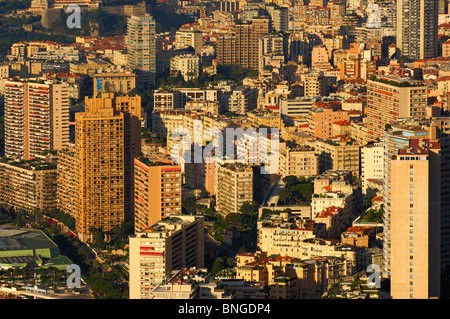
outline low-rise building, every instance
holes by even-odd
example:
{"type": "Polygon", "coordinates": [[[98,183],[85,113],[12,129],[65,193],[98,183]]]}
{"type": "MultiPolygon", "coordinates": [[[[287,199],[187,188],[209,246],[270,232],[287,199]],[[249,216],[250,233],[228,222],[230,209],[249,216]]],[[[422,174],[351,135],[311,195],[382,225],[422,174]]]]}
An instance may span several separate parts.
{"type": "Polygon", "coordinates": [[[312,238],[310,239],[306,239],[302,244],[303,258],[308,259],[313,259],[316,257],[321,257],[330,256],[340,258],[345,258],[350,261],[352,265],[356,265],[356,261],[355,248],[350,246],[344,245],[338,242],[340,241],[335,239],[312,238]]]}
{"type": "Polygon", "coordinates": [[[175,274],[165,282],[158,285],[151,291],[149,299],[200,299],[200,283],[207,281],[209,281],[207,275],[208,269],[192,267],[190,268],[185,268],[175,271],[175,274]]]}
{"type": "Polygon", "coordinates": [[[352,180],[352,171],[348,170],[327,170],[321,174],[321,175],[314,179],[314,194],[320,194],[328,192],[339,192],[347,194],[353,194],[353,188],[351,184],[352,180]]]}
{"type": "Polygon", "coordinates": [[[246,112],[257,108],[257,104],[258,92],[257,90],[248,86],[243,85],[235,89],[234,89],[228,101],[228,110],[235,113],[240,114],[245,114],[246,112]]]}
{"type": "Polygon", "coordinates": [[[60,270],[66,270],[72,262],[67,256],[62,255],[59,247],[42,231],[33,229],[14,229],[3,227],[0,230],[0,241],[2,248],[0,251],[0,269],[31,267],[47,268],[54,267],[60,270]]]}
{"type": "Polygon", "coordinates": [[[313,217],[313,221],[318,224],[324,224],[326,231],[326,238],[331,238],[335,239],[339,237],[344,229],[350,224],[350,216],[348,216],[349,210],[344,210],[344,208],[331,206],[324,209],[317,214],[313,217]]]}
{"type": "Polygon", "coordinates": [[[351,226],[346,231],[341,234],[341,242],[346,245],[360,247],[369,247],[369,241],[375,237],[375,227],[374,227],[351,226]]]}
{"type": "Polygon", "coordinates": [[[176,76],[180,71],[182,78],[183,76],[184,81],[191,81],[199,76],[200,68],[200,58],[195,54],[186,54],[184,55],[178,55],[170,59],[170,72],[172,76],[176,76]]]}
{"type": "Polygon", "coordinates": [[[341,108],[341,102],[333,101],[328,102],[317,102],[313,104],[314,108],[310,111],[308,119],[309,121],[309,133],[313,136],[320,139],[326,139],[331,138],[335,136],[333,129],[333,123],[340,121],[350,121],[349,111],[343,110],[341,108]]]}
{"type": "Polygon", "coordinates": [[[354,199],[354,194],[347,194],[340,192],[335,192],[329,191],[331,192],[326,192],[318,194],[314,193],[312,196],[311,207],[311,212],[313,217],[329,207],[340,207],[344,208],[343,215],[348,217],[352,216],[353,211],[354,199]]]}
{"type": "Polygon", "coordinates": [[[258,248],[269,255],[278,255],[299,258],[303,257],[301,248],[302,243],[305,239],[314,238],[316,232],[314,223],[303,220],[299,218],[297,219],[293,218],[287,219],[279,215],[274,217],[267,217],[258,221],[258,248]]]}
{"type": "Polygon", "coordinates": [[[236,255],[237,264],[235,268],[237,278],[247,281],[251,278],[259,278],[265,285],[269,287],[269,299],[320,299],[321,295],[334,283],[340,278],[349,278],[353,275],[354,269],[353,263],[345,258],[328,257],[310,258],[303,259],[276,255],[269,256],[263,253],[257,253],[251,255],[247,253],[243,261],[241,254],[236,255]]]}

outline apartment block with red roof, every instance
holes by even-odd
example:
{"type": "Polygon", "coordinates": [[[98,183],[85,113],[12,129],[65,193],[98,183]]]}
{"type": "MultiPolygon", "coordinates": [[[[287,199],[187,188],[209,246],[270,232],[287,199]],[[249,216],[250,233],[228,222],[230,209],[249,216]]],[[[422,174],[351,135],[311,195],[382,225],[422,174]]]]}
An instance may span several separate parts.
{"type": "Polygon", "coordinates": [[[341,109],[341,102],[317,102],[313,104],[314,108],[310,111],[309,116],[309,133],[317,138],[326,139],[335,136],[333,130],[333,124],[339,121],[350,121],[349,111],[341,109]]]}

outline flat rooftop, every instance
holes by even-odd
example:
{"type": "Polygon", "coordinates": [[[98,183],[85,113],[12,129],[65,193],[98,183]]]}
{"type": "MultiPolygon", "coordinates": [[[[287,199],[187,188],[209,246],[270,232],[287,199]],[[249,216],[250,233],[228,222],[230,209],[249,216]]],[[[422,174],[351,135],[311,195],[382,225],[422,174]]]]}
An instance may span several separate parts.
{"type": "Polygon", "coordinates": [[[29,229],[15,229],[3,224],[0,228],[0,265],[4,267],[22,266],[28,264],[37,265],[41,267],[47,267],[51,266],[63,268],[72,263],[66,256],[60,255],[60,251],[57,245],[43,232],[39,230],[29,229]]]}

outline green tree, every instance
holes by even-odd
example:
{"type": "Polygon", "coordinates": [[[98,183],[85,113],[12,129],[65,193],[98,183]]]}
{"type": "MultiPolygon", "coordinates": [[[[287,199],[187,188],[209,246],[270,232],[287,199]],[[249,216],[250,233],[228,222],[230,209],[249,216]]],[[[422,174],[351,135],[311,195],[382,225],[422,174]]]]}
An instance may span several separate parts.
{"type": "Polygon", "coordinates": [[[279,200],[281,204],[285,205],[289,205],[292,201],[292,191],[289,189],[285,189],[287,188],[280,190],[278,194],[279,200]]]}
{"type": "Polygon", "coordinates": [[[243,246],[244,247],[240,247],[238,250],[238,254],[245,253],[247,252],[247,249],[243,246]]]}
{"type": "Polygon", "coordinates": [[[239,227],[242,226],[242,215],[239,213],[230,213],[226,215],[225,219],[228,225],[231,225],[239,227]]]}
{"type": "Polygon", "coordinates": [[[182,201],[182,208],[184,213],[189,214],[194,214],[196,211],[196,197],[194,196],[189,196],[189,197],[182,201]]]}
{"type": "Polygon", "coordinates": [[[223,258],[219,257],[217,257],[212,266],[210,274],[213,276],[217,275],[223,268],[224,270],[224,262],[223,258]]]}
{"type": "Polygon", "coordinates": [[[235,264],[235,259],[231,257],[227,257],[225,261],[225,264],[227,268],[233,268],[235,264]]]}
{"type": "Polygon", "coordinates": [[[98,248],[101,248],[105,242],[105,235],[102,229],[93,226],[89,229],[92,234],[93,241],[93,245],[98,248]]]}
{"type": "Polygon", "coordinates": [[[247,201],[243,203],[244,204],[240,207],[239,211],[244,215],[254,214],[257,213],[259,204],[254,201],[252,202],[247,201]]]}
{"type": "Polygon", "coordinates": [[[300,183],[299,179],[296,176],[290,175],[283,178],[284,185],[285,183],[286,188],[291,188],[291,187],[300,183]]]}

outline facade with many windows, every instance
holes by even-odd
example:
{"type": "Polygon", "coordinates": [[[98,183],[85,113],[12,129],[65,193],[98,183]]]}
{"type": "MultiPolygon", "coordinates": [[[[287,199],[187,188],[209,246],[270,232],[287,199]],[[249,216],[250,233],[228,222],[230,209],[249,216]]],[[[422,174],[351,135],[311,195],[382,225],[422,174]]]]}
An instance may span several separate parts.
{"type": "Polygon", "coordinates": [[[204,267],[204,222],[203,217],[188,215],[175,215],[159,221],[144,231],[136,232],[135,236],[129,238],[130,248],[129,258],[130,264],[130,299],[142,299],[151,298],[151,292],[157,285],[161,284],[167,273],[187,267],[195,267],[200,268],[204,267]]]}

